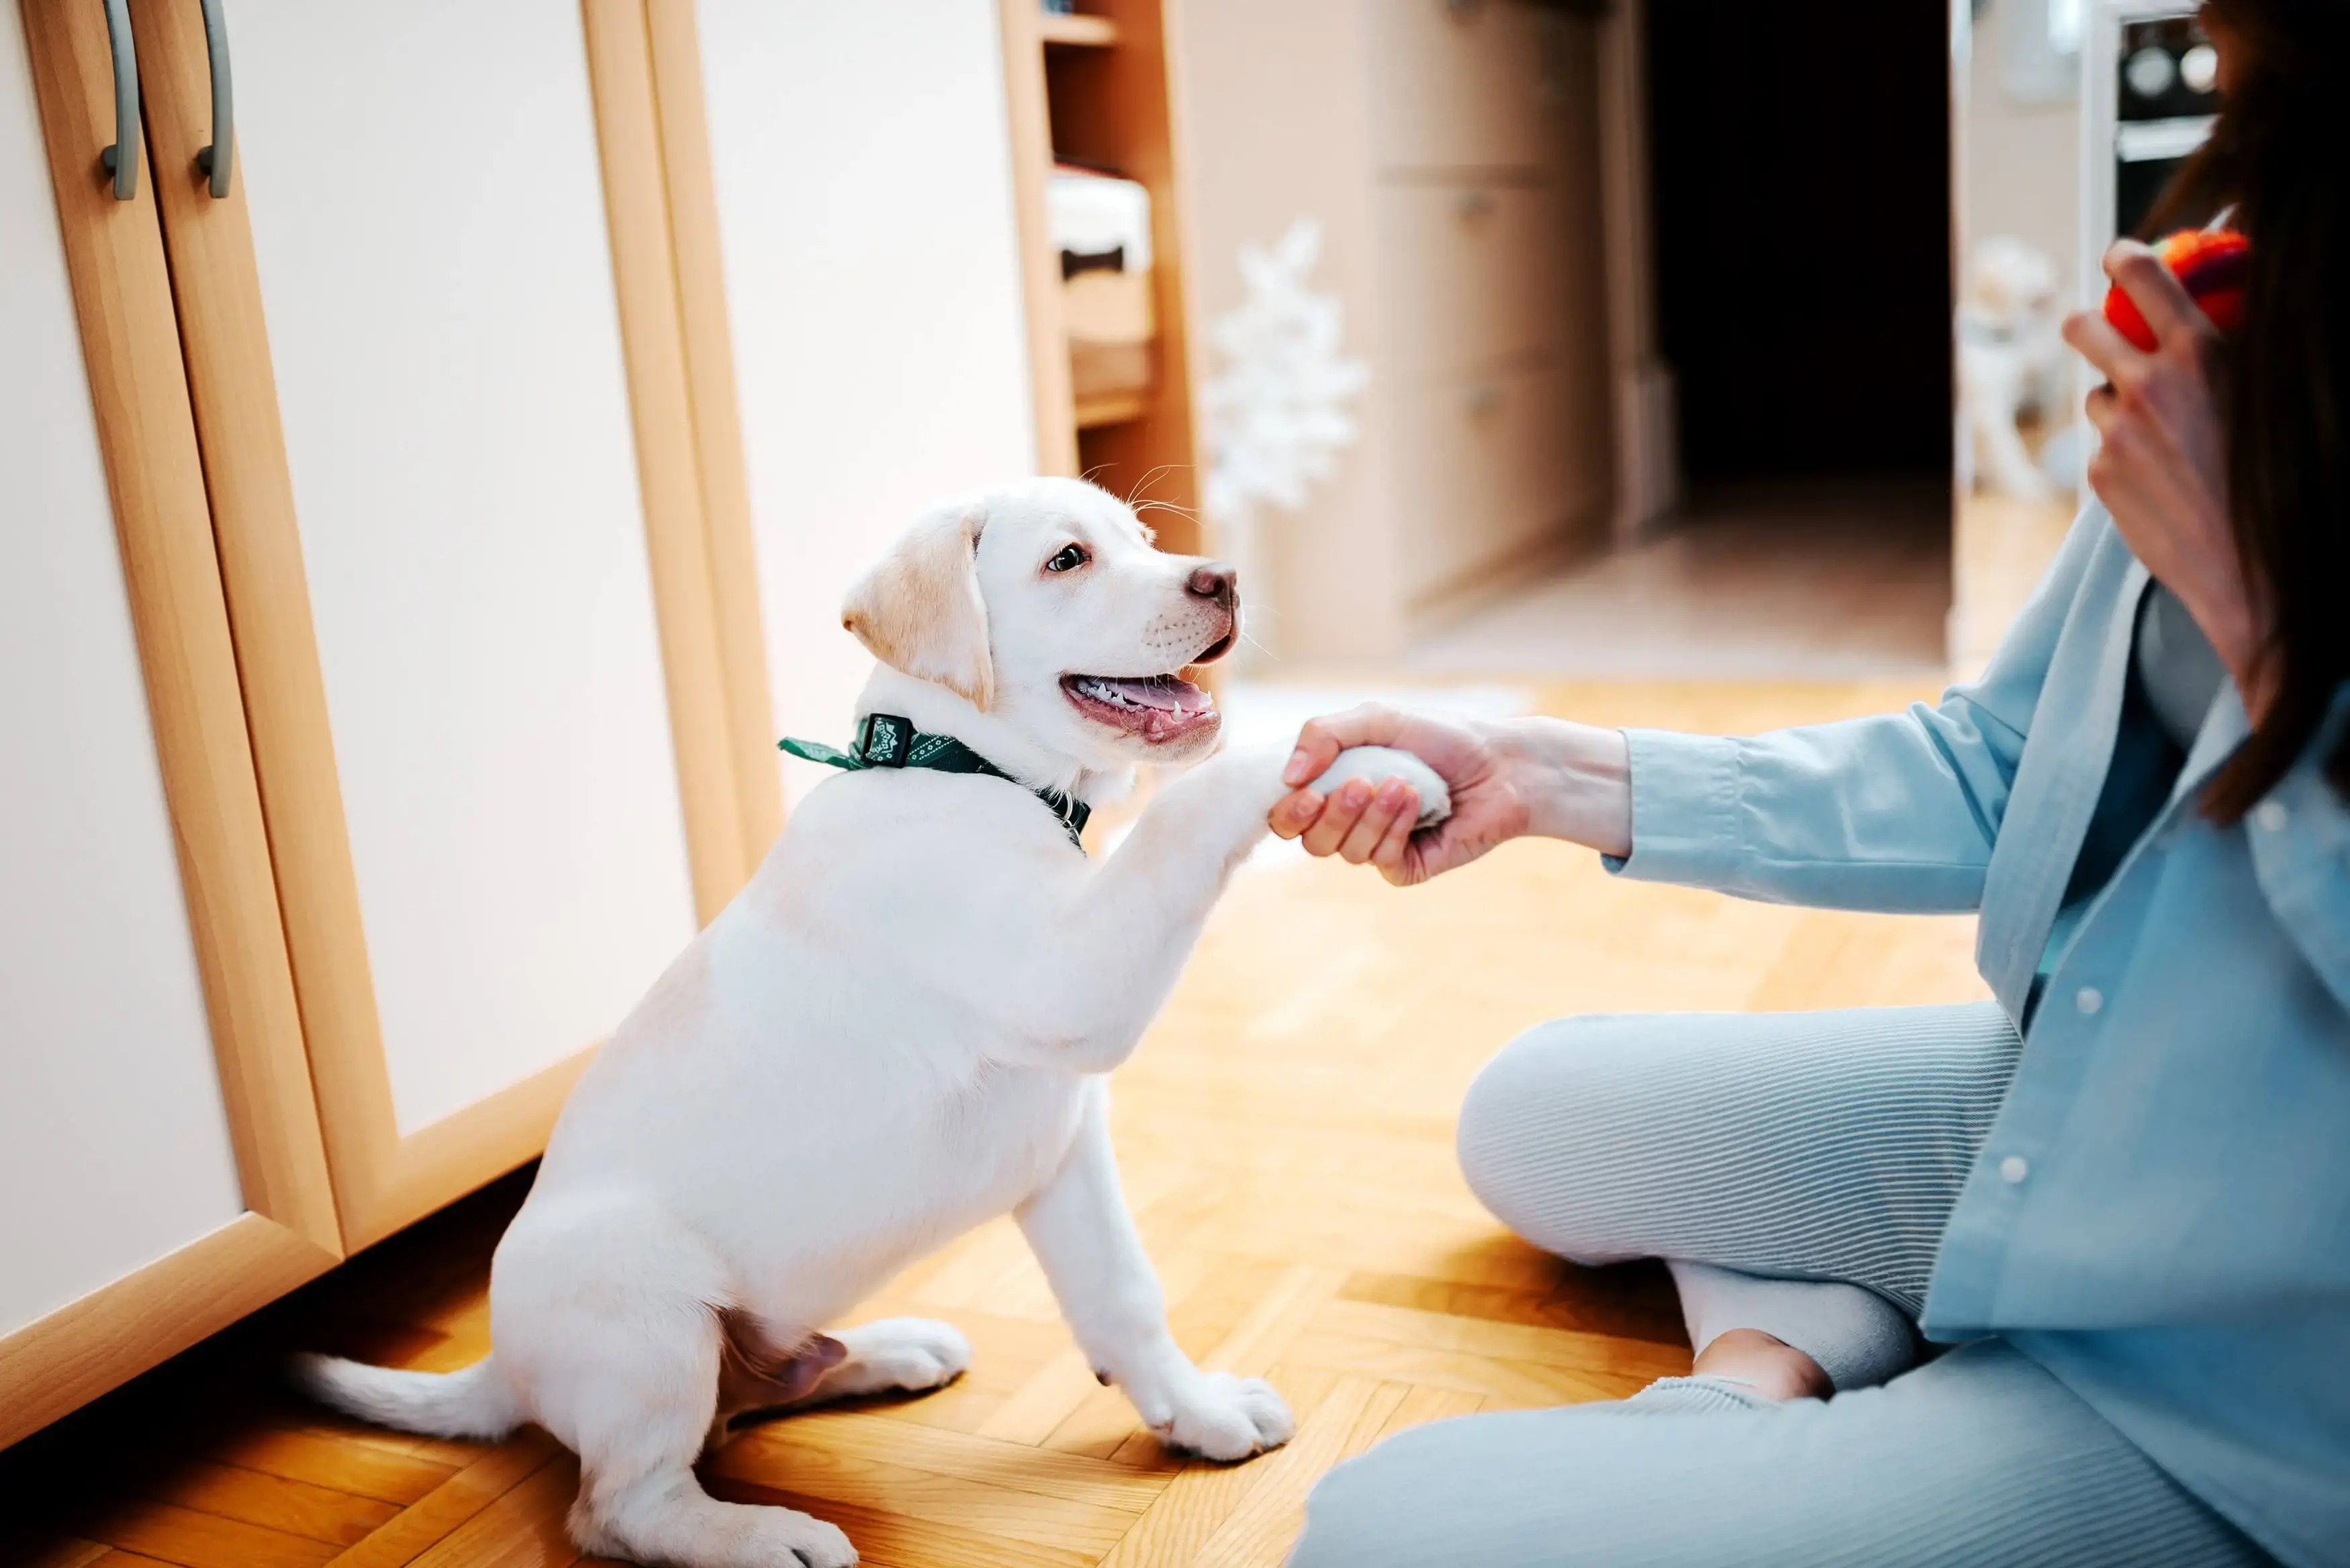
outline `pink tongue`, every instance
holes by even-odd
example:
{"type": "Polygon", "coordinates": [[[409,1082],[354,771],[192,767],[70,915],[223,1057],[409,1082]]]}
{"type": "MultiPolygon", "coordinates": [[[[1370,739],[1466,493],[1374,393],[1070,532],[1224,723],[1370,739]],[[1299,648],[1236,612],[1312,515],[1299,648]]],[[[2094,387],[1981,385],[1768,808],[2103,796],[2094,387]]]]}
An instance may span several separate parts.
{"type": "Polygon", "coordinates": [[[1139,680],[1121,680],[1109,682],[1128,698],[1143,705],[1169,713],[1186,713],[1202,711],[1210,704],[1207,692],[1191,683],[1162,678],[1139,680]]]}

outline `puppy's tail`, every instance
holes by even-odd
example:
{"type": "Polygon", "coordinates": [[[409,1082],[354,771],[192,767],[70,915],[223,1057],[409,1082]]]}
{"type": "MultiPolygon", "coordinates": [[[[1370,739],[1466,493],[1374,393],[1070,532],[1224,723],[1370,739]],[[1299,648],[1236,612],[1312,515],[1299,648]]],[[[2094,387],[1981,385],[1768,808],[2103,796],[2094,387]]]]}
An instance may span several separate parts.
{"type": "Polygon", "coordinates": [[[324,1404],[371,1422],[411,1433],[450,1438],[494,1440],[504,1438],[525,1417],[518,1399],[494,1368],[493,1356],[453,1373],[431,1373],[380,1367],[328,1355],[307,1354],[294,1357],[288,1370],[296,1386],[324,1404]]]}

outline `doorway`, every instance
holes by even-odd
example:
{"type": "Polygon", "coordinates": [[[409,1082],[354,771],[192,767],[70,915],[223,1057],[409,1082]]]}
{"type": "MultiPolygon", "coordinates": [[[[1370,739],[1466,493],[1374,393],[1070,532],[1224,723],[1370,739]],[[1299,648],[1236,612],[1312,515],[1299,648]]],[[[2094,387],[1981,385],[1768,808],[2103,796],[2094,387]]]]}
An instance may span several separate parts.
{"type": "Polygon", "coordinates": [[[1423,645],[1415,662],[1429,670],[1540,666],[1567,673],[1676,676],[1734,671],[1796,679],[1939,671],[1950,605],[1953,440],[1951,58],[1948,16],[1940,5],[1885,5],[1876,0],[1782,0],[1770,6],[1723,5],[1719,0],[1644,0],[1638,16],[1649,258],[1657,349],[1669,370],[1681,503],[1613,549],[1489,606],[1423,645]]]}

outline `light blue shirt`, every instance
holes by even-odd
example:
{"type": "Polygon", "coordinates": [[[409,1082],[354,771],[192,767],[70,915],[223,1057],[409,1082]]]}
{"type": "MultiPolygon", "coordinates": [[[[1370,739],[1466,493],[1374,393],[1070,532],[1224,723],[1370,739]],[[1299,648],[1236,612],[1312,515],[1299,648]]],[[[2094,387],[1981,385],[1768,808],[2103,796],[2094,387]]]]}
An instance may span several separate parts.
{"type": "Polygon", "coordinates": [[[1922,1326],[1940,1341],[1999,1333],[2046,1366],[2196,1494],[2288,1563],[2350,1564],[2350,814],[2323,776],[2323,760],[2350,714],[2346,688],[2314,746],[2241,824],[2221,827],[2199,814],[2199,791],[2250,729],[2233,682],[2222,682],[2161,810],[2042,961],[2109,770],[2115,754],[2140,604],[2150,580],[2099,506],[2086,511],[1981,680],[1905,712],[1738,739],[1630,732],[1634,851],[1621,873],[1784,903],[1898,912],[1980,912],[1978,967],[2025,1038],[2018,1071],[1943,1236],[1922,1326]]]}

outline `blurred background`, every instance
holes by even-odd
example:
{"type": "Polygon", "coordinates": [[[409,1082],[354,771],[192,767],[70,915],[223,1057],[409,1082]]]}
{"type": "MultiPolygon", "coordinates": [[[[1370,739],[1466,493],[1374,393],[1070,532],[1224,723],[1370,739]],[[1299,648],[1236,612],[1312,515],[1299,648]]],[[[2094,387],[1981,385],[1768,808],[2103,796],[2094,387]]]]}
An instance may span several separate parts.
{"type": "Polygon", "coordinates": [[[713,144],[776,701],[786,728],[837,729],[862,662],[828,615],[845,576],[921,499],[1036,463],[1149,501],[1165,541],[1241,564],[1250,637],[1226,683],[1238,731],[1274,730],[1326,699],[1436,685],[1473,707],[1513,701],[1502,688],[1562,679],[1930,680],[1978,667],[2071,517],[2083,457],[2061,316],[2095,295],[2093,257],[2201,134],[2213,85],[2187,5],[2089,0],[1979,0],[1970,6],[1805,0],[1754,8],[1703,0],[904,0],[854,7],[703,6],[713,144]]]}

